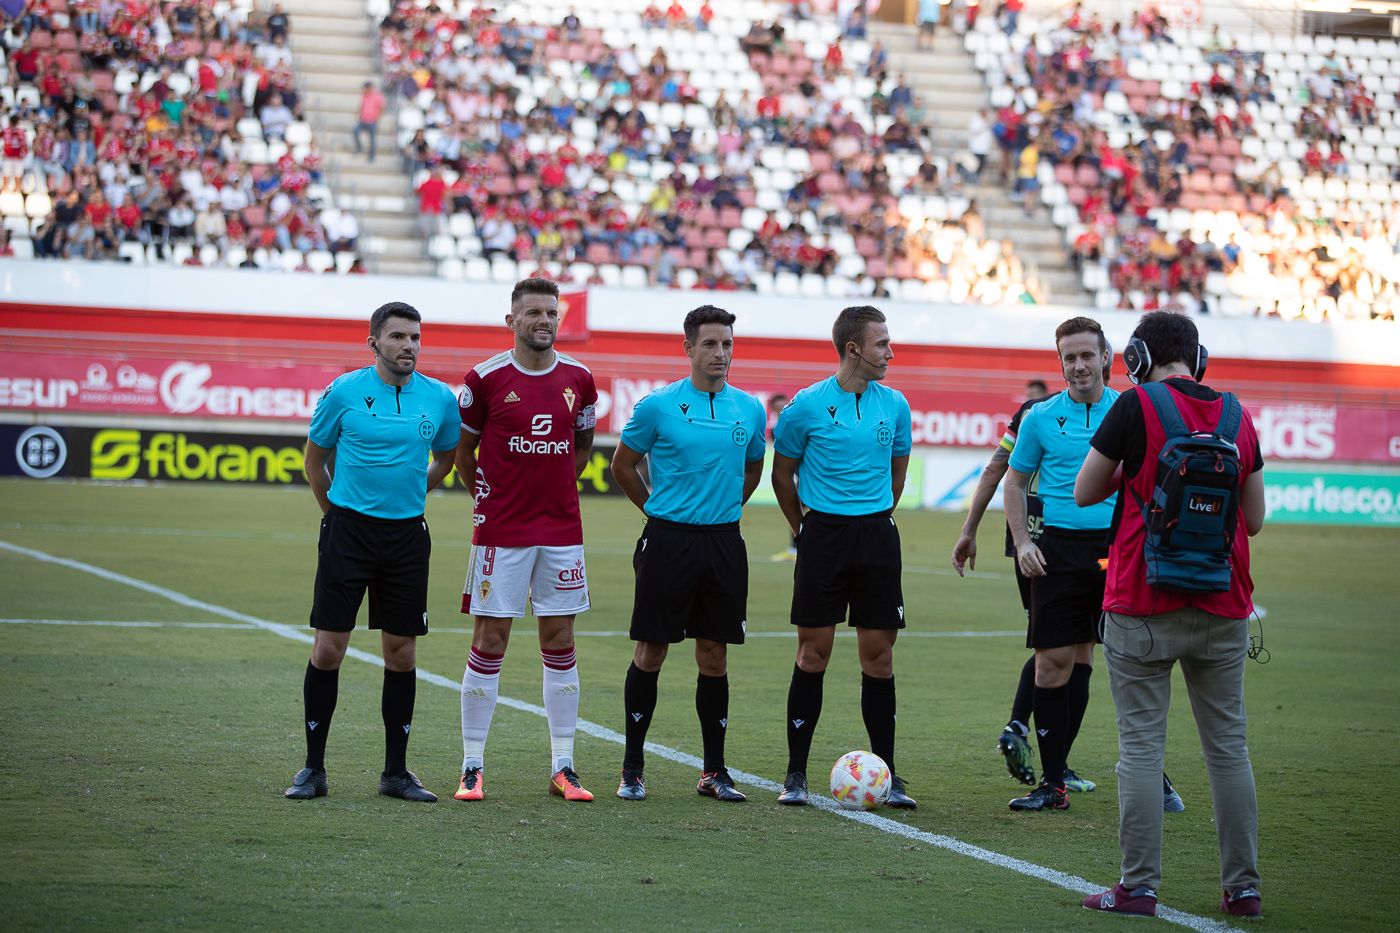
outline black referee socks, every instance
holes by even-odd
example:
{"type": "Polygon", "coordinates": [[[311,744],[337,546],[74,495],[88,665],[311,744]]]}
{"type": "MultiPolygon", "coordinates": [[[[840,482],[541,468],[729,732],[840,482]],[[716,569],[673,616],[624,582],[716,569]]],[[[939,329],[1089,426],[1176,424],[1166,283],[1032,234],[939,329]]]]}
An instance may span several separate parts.
{"type": "Polygon", "coordinates": [[[1076,663],[1073,668],[1067,685],[1069,708],[1069,719],[1065,753],[1067,760],[1081,726],[1086,711],[1089,698],[1089,689],[1093,668],[1090,664],[1076,663]]]}
{"type": "Polygon", "coordinates": [[[394,776],[406,773],[406,752],[416,696],[416,670],[400,672],[392,671],[385,668],[381,707],[386,736],[385,774],[394,776]]]}
{"type": "Polygon", "coordinates": [[[1069,718],[1069,686],[1051,688],[1036,686],[1034,701],[1034,723],[1043,769],[1043,782],[1057,786],[1063,785],[1066,758],[1069,718]]]}
{"type": "Polygon", "coordinates": [[[1033,706],[1035,666],[1035,655],[1031,654],[1027,659],[1022,668],[1014,698],[1009,722],[1019,722],[1024,725],[1030,724],[1033,710],[1033,706]]]}
{"type": "Polygon", "coordinates": [[[320,670],[308,661],[304,682],[304,726],[307,749],[305,767],[324,771],[324,757],[328,732],[338,697],[338,670],[320,670]]]}
{"type": "Polygon", "coordinates": [[[881,678],[862,673],[861,702],[862,715],[870,741],[870,750],[887,764],[891,772],[895,773],[894,756],[896,713],[895,677],[881,678]]]}
{"type": "Polygon", "coordinates": [[[789,753],[788,772],[806,773],[811,743],[822,705],[824,672],[806,672],[795,664],[789,692],[787,710],[787,732],[789,753]]]}
{"type": "Polygon", "coordinates": [[[729,691],[727,675],[713,676],[697,674],[695,705],[701,728],[703,751],[703,771],[707,773],[717,772],[725,768],[725,738],[727,726],[729,691]]]}
{"type": "MultiPolygon", "coordinates": [[[[644,765],[644,746],[647,733],[653,717],[657,701],[657,688],[660,671],[643,671],[634,662],[628,667],[624,687],[625,725],[625,745],[623,768],[630,770],[641,770],[644,765]]],[[[726,682],[726,704],[727,700],[727,686],[726,682]]],[[[697,709],[699,700],[697,691],[697,709]]]]}

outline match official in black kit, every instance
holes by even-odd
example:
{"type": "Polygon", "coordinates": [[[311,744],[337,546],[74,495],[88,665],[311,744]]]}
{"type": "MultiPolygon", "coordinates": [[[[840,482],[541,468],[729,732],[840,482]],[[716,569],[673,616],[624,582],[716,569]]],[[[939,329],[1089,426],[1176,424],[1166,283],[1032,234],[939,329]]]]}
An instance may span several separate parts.
{"type": "Polygon", "coordinates": [[[697,792],[722,801],[743,802],[724,764],[724,742],[728,719],[727,646],[745,641],[749,563],[739,524],[742,507],[760,482],[765,452],[765,414],[760,401],[726,382],[733,352],[733,314],[708,304],[690,311],[684,322],[684,350],[690,362],[690,376],[652,392],[636,405],[611,462],[616,482],[648,519],[634,552],[635,594],[630,636],[637,643],[624,686],[626,742],[618,797],[628,801],[645,799],[643,747],[656,705],[659,674],[670,645],[693,637],[698,674],[695,696],[703,743],[703,768],[697,792]],[[650,490],[639,471],[644,457],[650,457],[650,490]]]}

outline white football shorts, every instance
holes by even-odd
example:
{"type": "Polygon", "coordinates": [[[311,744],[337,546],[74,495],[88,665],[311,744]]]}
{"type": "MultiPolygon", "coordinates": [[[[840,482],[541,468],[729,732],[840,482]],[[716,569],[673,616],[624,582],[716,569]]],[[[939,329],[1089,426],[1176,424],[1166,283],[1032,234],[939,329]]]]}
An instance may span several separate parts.
{"type": "Polygon", "coordinates": [[[501,618],[519,618],[525,616],[527,596],[535,617],[574,615],[590,609],[583,545],[514,547],[472,546],[469,571],[463,591],[462,613],[501,618]]]}

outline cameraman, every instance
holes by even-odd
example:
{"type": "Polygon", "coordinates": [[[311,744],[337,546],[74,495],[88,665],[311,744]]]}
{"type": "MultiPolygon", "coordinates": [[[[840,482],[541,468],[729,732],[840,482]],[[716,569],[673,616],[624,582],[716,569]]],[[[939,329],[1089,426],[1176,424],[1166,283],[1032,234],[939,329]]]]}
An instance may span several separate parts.
{"type": "MultiPolygon", "coordinates": [[[[1181,663],[1210,778],[1224,893],[1220,909],[1234,917],[1253,918],[1262,914],[1257,863],[1257,802],[1246,740],[1242,669],[1249,650],[1248,618],[1253,614],[1248,538],[1261,530],[1265,515],[1262,457],[1252,419],[1241,407],[1235,442],[1238,449],[1239,485],[1227,591],[1203,592],[1149,585],[1144,501],[1150,503],[1158,483],[1158,456],[1166,440],[1161,419],[1142,385],[1122,394],[1096,432],[1075,486],[1075,501],[1083,507],[1118,493],[1104,600],[1103,645],[1118,722],[1121,880],[1113,889],[1083,899],[1086,909],[1155,916],[1161,872],[1162,811],[1160,792],[1173,664],[1181,663]]],[[[1200,383],[1206,365],[1194,322],[1184,315],[1161,311],[1144,315],[1134,333],[1134,343],[1124,355],[1134,382],[1162,382],[1187,432],[1213,432],[1229,399],[1200,383]]]]}

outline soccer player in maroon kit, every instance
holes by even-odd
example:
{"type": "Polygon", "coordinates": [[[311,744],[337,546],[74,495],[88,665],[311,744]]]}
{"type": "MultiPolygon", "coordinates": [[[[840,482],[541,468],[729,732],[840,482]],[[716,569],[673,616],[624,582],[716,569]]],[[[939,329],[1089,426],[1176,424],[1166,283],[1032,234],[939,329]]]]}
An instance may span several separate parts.
{"type": "Polygon", "coordinates": [[[462,684],[463,771],[456,800],[483,800],[484,748],[498,694],[498,680],[513,620],[524,616],[527,596],[539,624],[539,643],[544,666],[543,695],[551,741],[551,792],[568,800],[593,800],[574,771],[573,748],[580,699],[573,630],[575,615],[590,608],[576,480],[591,456],[597,395],[592,373],[578,361],[553,349],[559,321],[559,290],[552,281],[530,277],[516,284],[505,323],[514,333],[514,347],[479,364],[465,376],[460,402],[463,435],[455,460],[458,476],[475,480],[473,545],[461,611],[475,616],[472,644],[462,684]]]}

